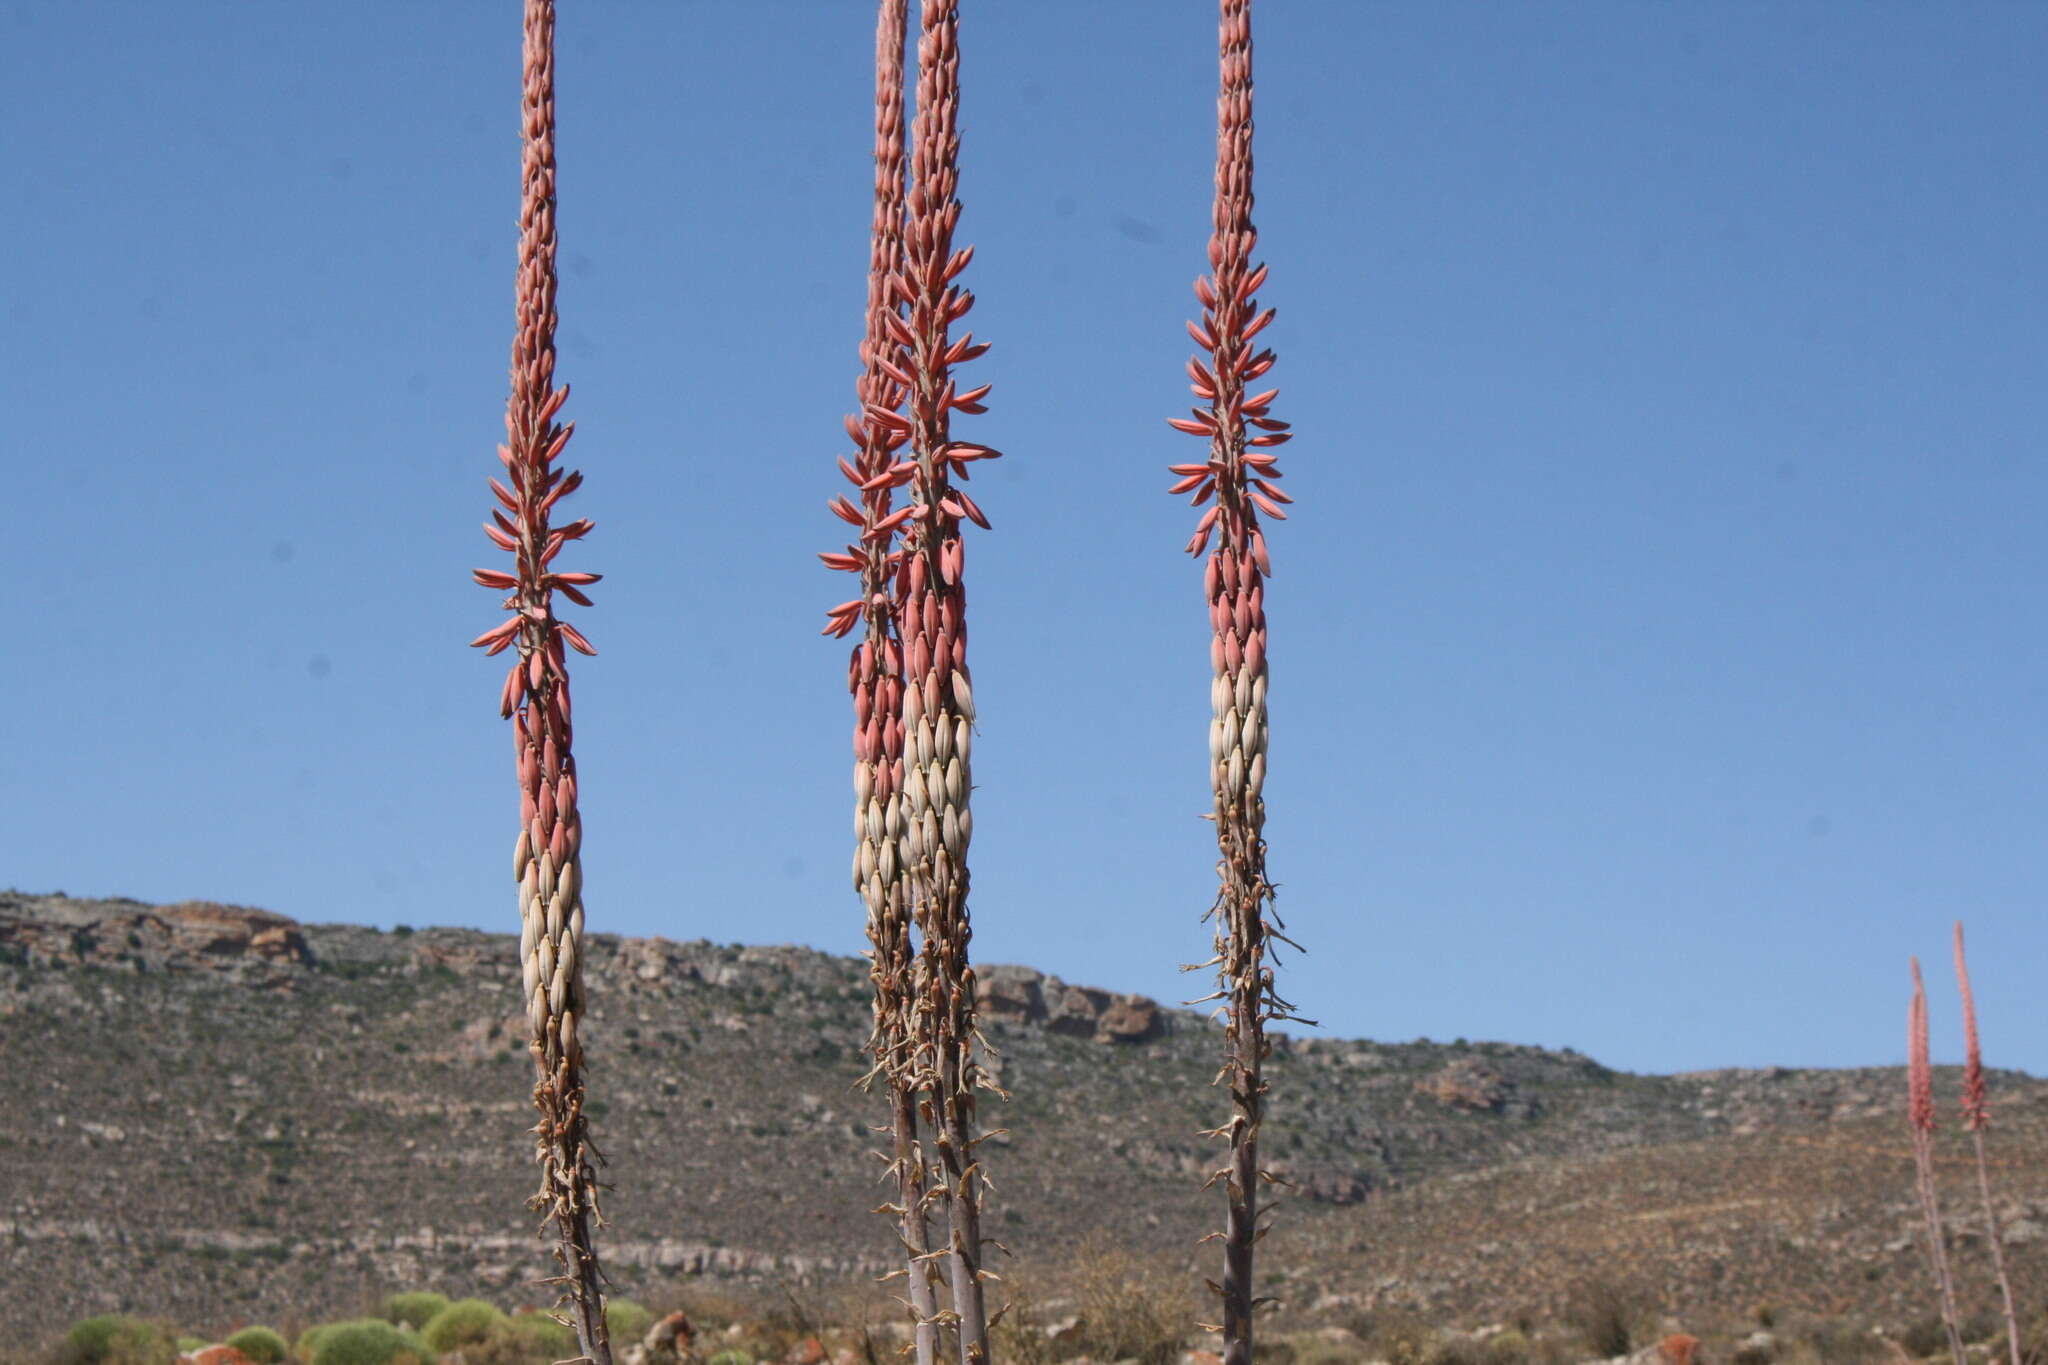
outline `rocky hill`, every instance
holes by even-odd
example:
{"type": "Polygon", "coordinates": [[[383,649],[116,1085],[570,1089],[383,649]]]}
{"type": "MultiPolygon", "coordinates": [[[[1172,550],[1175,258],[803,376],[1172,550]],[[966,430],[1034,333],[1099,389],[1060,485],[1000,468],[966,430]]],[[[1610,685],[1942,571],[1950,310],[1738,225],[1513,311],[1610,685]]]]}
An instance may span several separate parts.
{"type": "MultiPolygon", "coordinates": [[[[190,1323],[344,1312],[397,1285],[516,1296],[543,1265],[522,1201],[534,1184],[515,937],[454,929],[382,932],[212,904],[153,905],[0,892],[0,1335],[42,1340],[89,1311],[179,1314],[190,1323]]],[[[1546,1311],[1588,1276],[1634,1285],[1675,1309],[1744,1311],[1759,1303],[1904,1316],[1925,1314],[1897,1071],[1728,1071],[1664,1077],[1616,1073],[1579,1054],[1519,1046],[1286,1040],[1275,1056],[1269,1150],[1293,1188],[1266,1258],[1293,1313],[1332,1322],[1398,1305],[1450,1320],[1546,1311]]],[[[603,1249],[622,1289],[656,1297],[688,1276],[812,1285],[862,1278],[886,1267],[873,1098],[853,1089],[867,1020],[864,964],[803,949],[596,936],[588,955],[595,1124],[614,1185],[603,1249]]],[[[1198,1184],[1214,1150],[1195,1134],[1216,1120],[1216,1030],[1199,1016],[1007,965],[982,971],[983,1006],[1009,1103],[988,1105],[998,1195],[991,1222],[1024,1273],[1057,1277],[1063,1257],[1091,1233],[1178,1266],[1215,1213],[1198,1184]]],[[[2009,1249],[2023,1284],[2048,1288],[2048,1085],[2015,1072],[1994,1075],[1995,1138],[2009,1249]]],[[[1951,1154],[1957,1207],[1967,1192],[1959,1148],[1951,1154]]]]}

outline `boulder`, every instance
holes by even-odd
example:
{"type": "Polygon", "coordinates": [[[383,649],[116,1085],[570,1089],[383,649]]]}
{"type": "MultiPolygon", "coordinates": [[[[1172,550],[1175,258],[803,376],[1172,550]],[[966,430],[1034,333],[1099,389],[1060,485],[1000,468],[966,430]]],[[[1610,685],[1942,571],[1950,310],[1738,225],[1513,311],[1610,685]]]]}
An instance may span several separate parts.
{"type": "Polygon", "coordinates": [[[1046,1025],[1050,1031],[1069,1036],[1094,1038],[1100,1017],[1108,1007],[1111,996],[1105,991],[1063,985],[1049,1001],[1046,1025]]]}
{"type": "Polygon", "coordinates": [[[976,997],[978,1011],[985,1016],[1029,1023],[1042,1022],[1046,1015],[1042,974],[1028,967],[1005,964],[997,964],[976,970],[976,997]]]}
{"type": "Polygon", "coordinates": [[[1096,1037],[1101,1041],[1135,1043],[1154,1037],[1161,1031],[1161,1015],[1156,1002],[1141,996],[1117,996],[1098,1019],[1096,1037]]]}

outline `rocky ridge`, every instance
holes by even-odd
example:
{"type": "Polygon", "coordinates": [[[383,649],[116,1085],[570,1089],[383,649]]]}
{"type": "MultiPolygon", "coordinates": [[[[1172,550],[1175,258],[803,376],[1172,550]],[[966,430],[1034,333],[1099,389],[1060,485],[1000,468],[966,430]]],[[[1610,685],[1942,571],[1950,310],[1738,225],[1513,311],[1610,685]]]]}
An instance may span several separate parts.
{"type": "MultiPolygon", "coordinates": [[[[142,1309],[229,1318],[285,1302],[307,1313],[358,1308],[365,1296],[401,1285],[503,1293],[542,1269],[522,1203],[533,1181],[515,938],[455,928],[389,933],[201,902],[166,906],[0,892],[0,1028],[13,1103],[0,1108],[0,1331],[44,1337],[88,1311],[142,1309]],[[73,1286],[61,1304],[33,1291],[38,1282],[73,1286]]],[[[1267,1263],[1295,1308],[1337,1316],[1405,1303],[1448,1314],[1472,1300],[1553,1298],[1571,1276],[1619,1263],[1729,1303],[1811,1280],[1875,1303],[1911,1300],[1910,1203],[1895,1070],[1740,1070],[1665,1077],[1618,1074],[1579,1054],[1500,1043],[1447,1044],[1281,1039],[1266,1146],[1289,1206],[1267,1263]]],[[[699,1276],[808,1284],[873,1274],[888,1261],[873,1148],[879,1102],[853,1088],[867,1026],[865,964],[809,950],[594,936],[588,948],[595,1123],[615,1183],[605,1244],[612,1271],[629,1292],[699,1276]]],[[[981,1004],[1010,1103],[988,1106],[999,1191],[991,1228],[1029,1268],[1097,1231],[1149,1256],[1188,1263],[1214,1212],[1199,1183],[1213,1163],[1215,1027],[1202,1016],[1009,965],[980,970],[981,1004]]],[[[2016,1073],[1994,1075],[2008,1175],[2007,1238],[2022,1269],[2048,1252],[2048,1086],[2016,1073]]]]}

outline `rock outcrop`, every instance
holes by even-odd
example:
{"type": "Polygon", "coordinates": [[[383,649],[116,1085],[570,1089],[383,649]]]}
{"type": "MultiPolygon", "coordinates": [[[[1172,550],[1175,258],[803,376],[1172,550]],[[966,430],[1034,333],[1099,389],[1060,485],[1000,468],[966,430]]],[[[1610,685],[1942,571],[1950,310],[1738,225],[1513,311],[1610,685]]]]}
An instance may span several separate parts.
{"type": "Polygon", "coordinates": [[[1108,1043],[1138,1043],[1157,1037],[1167,1031],[1166,1017],[1156,1002],[1141,995],[1113,993],[1094,988],[1069,985],[1058,978],[1015,964],[997,964],[976,970],[978,1006],[984,1017],[1043,1027],[1053,1033],[1108,1043]]]}
{"type": "Polygon", "coordinates": [[[86,966],[144,971],[216,970],[262,972],[310,967],[315,958],[297,924],[285,916],[262,910],[194,900],[160,907],[127,900],[72,900],[59,896],[35,897],[0,891],[0,955],[22,965],[67,967],[86,966]]]}

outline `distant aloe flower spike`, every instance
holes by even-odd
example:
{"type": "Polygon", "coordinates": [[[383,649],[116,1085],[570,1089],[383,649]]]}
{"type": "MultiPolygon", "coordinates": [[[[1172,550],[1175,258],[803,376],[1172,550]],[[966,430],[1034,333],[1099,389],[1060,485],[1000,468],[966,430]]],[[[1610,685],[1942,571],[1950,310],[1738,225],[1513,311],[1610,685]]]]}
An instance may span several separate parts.
{"type": "Polygon", "coordinates": [[[1909,1013],[1908,1094],[1908,1118],[1915,1132],[1932,1133],[1936,1126],[1936,1110],[1932,1094],[1931,1064],[1924,987],[1918,963],[1915,956],[1911,962],[1914,991],[1909,1013]]]}
{"type": "Polygon", "coordinates": [[[1908,1034],[1908,1119],[1912,1137],[1919,1196],[1928,1233],[1930,1262],[1936,1281],[1944,1325],[1955,1365],[1966,1365],[1936,1186],[1932,1143],[1937,1119],[1933,1095],[1926,998],[1919,964],[1915,956],[1911,962],[1914,991],[1909,1009],[1908,1034]]]}
{"type": "Polygon", "coordinates": [[[1273,908],[1273,888],[1267,877],[1262,790],[1268,764],[1266,631],[1263,578],[1272,570],[1259,515],[1285,519],[1275,448],[1290,439],[1288,424],[1270,415],[1277,390],[1250,391],[1275,363],[1271,349],[1253,350],[1254,339],[1273,321],[1274,309],[1260,310],[1256,296],[1268,273],[1253,261],[1252,48],[1249,0],[1220,0],[1218,142],[1209,273],[1193,286],[1204,315],[1187,330],[1206,354],[1189,360],[1187,371],[1200,406],[1169,424],[1210,443],[1206,462],[1171,466],[1174,493],[1189,493],[1195,506],[1208,504],[1186,549],[1197,556],[1210,546],[1203,584],[1213,630],[1210,749],[1220,888],[1210,912],[1215,924],[1215,965],[1226,1032],[1227,1060],[1217,1080],[1229,1082],[1233,1115],[1215,1134],[1228,1139],[1231,1159],[1209,1182],[1224,1181],[1228,1195],[1222,1283],[1210,1282],[1223,1304],[1224,1365],[1252,1365],[1254,1314],[1261,1301],[1253,1288],[1254,1245],[1263,1234],[1260,1217],[1258,1140],[1264,1097],[1265,1023],[1292,1016],[1292,1006],[1277,995],[1266,955],[1270,940],[1287,942],[1273,908]]]}
{"type": "Polygon", "coordinates": [[[578,809],[565,647],[595,653],[578,629],[554,616],[554,592],[587,607],[584,589],[600,575],[553,569],[559,551],[593,529],[587,519],[551,527],[550,510],[583,480],[555,466],[574,427],[556,422],[569,390],[553,387],[556,273],[554,114],[554,6],[551,0],[525,0],[522,203],[507,440],[497,451],[510,485],[490,480],[500,506],[484,529],[491,542],[515,556],[515,571],[474,570],[477,583],[507,592],[508,619],[471,642],[491,655],[517,648],[500,697],[501,715],[514,719],[522,827],[515,846],[514,871],[520,886],[524,991],[536,1070],[537,1148],[544,1179],[532,1205],[554,1229],[560,1285],[584,1355],[597,1365],[611,1365],[600,1269],[592,1238],[600,1219],[596,1153],[585,1113],[584,1057],[579,1032],[585,1009],[581,964],[584,921],[578,809]]]}
{"type": "Polygon", "coordinates": [[[888,1089],[897,1202],[884,1208],[898,1218],[918,1365],[934,1365],[939,1318],[930,1252],[924,1153],[920,1140],[911,1028],[917,958],[912,936],[912,885],[897,843],[902,835],[902,656],[893,595],[903,556],[893,545],[902,519],[892,516],[893,493],[915,468],[896,457],[910,436],[900,417],[893,423],[877,420],[875,412],[900,413],[907,387],[896,371],[889,321],[902,319],[893,279],[901,265],[904,200],[904,47],[907,29],[907,0],[881,0],[876,34],[875,189],[859,413],[847,420],[847,431],[858,447],[852,460],[840,459],[840,469],[859,499],[835,498],[831,509],[859,530],[858,542],[820,557],[828,566],[858,575],[860,595],[829,612],[825,634],[843,637],[864,624],[864,637],[848,663],[855,713],[855,853],[851,877],[865,904],[873,1001],[869,1081],[881,1076],[888,1089]]]}
{"type": "Polygon", "coordinates": [[[986,1182],[977,1149],[976,1089],[995,1089],[980,1063],[974,980],[969,961],[968,851],[972,835],[970,753],[976,712],[967,661],[962,520],[989,526],[976,502],[958,486],[973,462],[998,455],[988,447],[952,439],[952,413],[981,413],[989,385],[960,390],[951,371],[988,348],[950,330],[973,308],[973,295],[957,283],[974,251],[952,245],[957,222],[959,69],[957,0],[923,0],[903,259],[893,278],[893,295],[905,311],[881,319],[894,345],[884,369],[907,389],[906,413],[868,406],[867,417],[908,435],[910,455],[885,476],[908,488],[914,500],[881,523],[902,526],[906,546],[895,589],[903,654],[903,821],[899,855],[911,871],[921,952],[911,1022],[914,1076],[933,1134],[936,1179],[929,1194],[948,1219],[946,1261],[961,1365],[980,1365],[990,1359],[981,1212],[986,1182]]]}
{"type": "Polygon", "coordinates": [[[1962,1101],[1963,1122],[1972,1139],[1989,1246],[2002,1296],[2011,1365],[2023,1365],[2015,1300],[2003,1252],[2003,1236],[1990,1189],[1984,1135],[1990,1124],[1973,993],[1965,957],[1963,926],[1959,920],[1954,926],[1953,953],[1964,1016],[1966,1055],[1962,1101]]]}
{"type": "Polygon", "coordinates": [[[1966,1049],[1966,1059],[1961,1107],[1965,1128],[1979,1133],[1989,1127],[1988,1107],[1973,995],[1965,957],[1963,927],[1959,920],[1953,930],[1953,952],[1964,1016],[1966,1049]]]}

